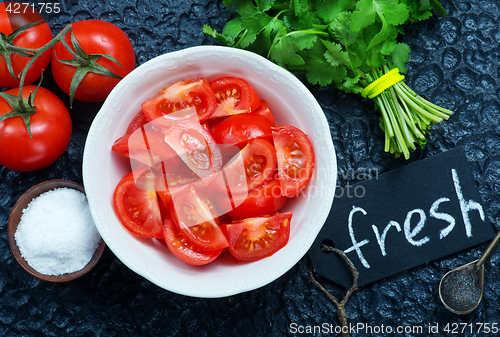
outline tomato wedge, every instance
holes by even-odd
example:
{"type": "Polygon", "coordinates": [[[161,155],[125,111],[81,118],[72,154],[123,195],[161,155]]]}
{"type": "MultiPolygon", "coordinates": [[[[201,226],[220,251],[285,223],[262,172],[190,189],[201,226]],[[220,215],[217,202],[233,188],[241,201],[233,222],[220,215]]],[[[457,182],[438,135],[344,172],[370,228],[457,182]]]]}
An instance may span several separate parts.
{"type": "Polygon", "coordinates": [[[282,190],[285,196],[291,196],[296,194],[307,185],[312,176],[314,170],[315,162],[314,150],[310,141],[306,134],[299,129],[295,127],[287,125],[283,125],[272,129],[273,138],[277,153],[278,167],[278,174],[282,190]]]}
{"type": "Polygon", "coordinates": [[[142,109],[148,120],[153,121],[165,115],[191,107],[195,107],[200,123],[209,118],[215,110],[217,103],[215,95],[210,87],[208,81],[204,78],[196,79],[191,79],[177,82],[159,92],[157,95],[149,99],[142,104],[142,109]]]}
{"type": "Polygon", "coordinates": [[[164,141],[164,136],[162,131],[155,129],[153,123],[148,123],[137,129],[131,133],[127,133],[123,136],[116,140],[112,147],[113,151],[138,162],[133,164],[133,169],[137,163],[145,165],[146,167],[153,167],[160,164],[162,162],[167,162],[170,170],[175,171],[179,165],[180,159],[176,152],[164,141]]]}
{"type": "Polygon", "coordinates": [[[254,112],[257,114],[261,115],[265,117],[270,120],[272,127],[276,126],[276,123],[274,117],[270,108],[266,100],[261,100],[261,106],[254,112]]]}
{"type": "Polygon", "coordinates": [[[126,133],[131,133],[140,128],[149,122],[149,121],[144,114],[145,113],[141,110],[132,120],[129,124],[128,129],[127,127],[126,133]]]}
{"type": "Polygon", "coordinates": [[[282,195],[279,179],[273,179],[272,180],[259,188],[248,193],[248,195],[232,195],[232,201],[235,208],[228,213],[229,216],[234,219],[241,219],[262,216],[272,214],[281,209],[287,202],[288,198],[282,195]]]}
{"type": "Polygon", "coordinates": [[[246,114],[231,116],[222,121],[214,130],[213,133],[214,140],[219,144],[229,144],[239,146],[252,139],[261,138],[272,140],[272,125],[269,119],[259,114],[252,113],[250,114],[246,114]]]}
{"type": "Polygon", "coordinates": [[[201,124],[189,121],[183,121],[176,124],[166,131],[165,136],[165,140],[181,158],[188,167],[197,174],[201,178],[205,178],[221,170],[222,165],[222,155],[213,138],[210,134],[201,124]]]}
{"type": "Polygon", "coordinates": [[[293,213],[291,212],[282,213],[267,217],[250,218],[236,223],[227,224],[226,227],[229,244],[228,248],[232,255],[239,259],[251,261],[259,260],[272,255],[286,245],[289,239],[290,231],[290,221],[293,213]]]}
{"type": "Polygon", "coordinates": [[[189,242],[193,245],[204,250],[215,250],[227,247],[228,243],[216,219],[209,206],[203,199],[200,193],[192,186],[186,188],[177,194],[173,195],[173,202],[171,206],[171,213],[176,227],[189,242]]]}
{"type": "Polygon", "coordinates": [[[259,108],[261,101],[258,94],[251,84],[242,78],[227,76],[225,77],[221,77],[211,81],[210,86],[214,92],[217,100],[217,106],[211,118],[220,117],[252,112],[259,108]]]}
{"type": "Polygon", "coordinates": [[[115,189],[113,196],[113,207],[118,219],[125,228],[130,232],[138,236],[146,237],[163,238],[162,219],[159,207],[157,195],[154,187],[155,179],[154,175],[150,173],[143,175],[141,185],[144,189],[137,187],[133,173],[133,171],[122,178],[115,189]]]}
{"type": "Polygon", "coordinates": [[[229,190],[232,195],[246,194],[251,191],[263,185],[265,181],[271,178],[275,171],[277,161],[275,148],[269,141],[261,139],[253,139],[223,168],[224,176],[224,181],[221,174],[218,176],[216,181],[211,185],[215,185],[218,190],[223,191],[229,190]]]}
{"type": "Polygon", "coordinates": [[[163,225],[164,240],[171,253],[182,261],[192,265],[205,265],[215,260],[219,256],[223,249],[208,251],[199,248],[191,244],[182,234],[175,225],[170,212],[166,216],[163,225]]]}
{"type": "Polygon", "coordinates": [[[200,178],[183,163],[181,163],[179,167],[175,172],[171,173],[164,173],[156,175],[155,185],[159,197],[169,208],[172,201],[172,196],[179,192],[183,189],[200,178]]]}
{"type": "Polygon", "coordinates": [[[218,118],[211,118],[207,120],[202,123],[203,127],[208,130],[210,134],[213,135],[215,128],[227,117],[222,117],[218,118]]]}

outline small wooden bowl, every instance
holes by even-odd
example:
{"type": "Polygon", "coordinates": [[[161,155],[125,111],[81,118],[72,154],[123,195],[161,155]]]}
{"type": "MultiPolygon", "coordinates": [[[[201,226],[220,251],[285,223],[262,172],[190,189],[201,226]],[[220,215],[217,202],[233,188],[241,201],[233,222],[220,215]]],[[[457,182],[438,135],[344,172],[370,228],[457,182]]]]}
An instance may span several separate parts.
{"type": "Polygon", "coordinates": [[[18,263],[31,275],[42,280],[52,282],[65,282],[76,279],[89,271],[96,265],[102,254],[106,246],[104,240],[102,240],[88,264],[81,270],[66,274],[58,275],[49,275],[41,274],[30,266],[22,256],[15,240],[15,233],[21,219],[23,209],[25,209],[32,200],[42,194],[53,189],[67,187],[85,193],[83,186],[74,182],[67,180],[56,179],[37,184],[24,193],[18,200],[11,211],[7,228],[8,241],[12,252],[18,263]]]}

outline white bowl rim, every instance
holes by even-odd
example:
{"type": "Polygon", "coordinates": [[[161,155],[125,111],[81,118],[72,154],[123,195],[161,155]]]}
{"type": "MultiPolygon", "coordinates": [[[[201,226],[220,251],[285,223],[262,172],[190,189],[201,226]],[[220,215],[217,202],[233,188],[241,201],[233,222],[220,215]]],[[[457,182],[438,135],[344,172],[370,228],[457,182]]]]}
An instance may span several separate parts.
{"type": "MultiPolygon", "coordinates": [[[[104,214],[114,213],[110,203],[111,196],[106,197],[93,192],[92,187],[99,185],[96,176],[102,173],[96,170],[93,164],[98,158],[92,147],[96,142],[101,131],[109,127],[109,121],[104,116],[106,110],[111,108],[118,99],[120,93],[127,88],[130,82],[141,78],[143,73],[153,68],[160,63],[175,60],[182,62],[192,55],[202,54],[207,55],[216,54],[225,57],[235,57],[262,64],[267,68],[278,74],[294,86],[302,88],[305,97],[317,113],[314,117],[318,119],[320,125],[318,132],[322,134],[330,135],[327,119],[315,98],[299,79],[285,69],[254,53],[240,49],[218,46],[196,46],[160,55],[146,62],[135,69],[113,89],[97,114],[90,128],[84,150],[83,171],[83,180],[92,215],[97,228],[103,239],[111,250],[127,267],[160,287],[172,292],[193,297],[212,298],[225,297],[256,289],[266,285],[279,278],[296,264],[307,252],[327,219],[334,198],[337,175],[337,166],[335,150],[330,136],[321,149],[321,154],[315,149],[317,161],[319,153],[324,157],[327,172],[325,177],[330,187],[323,196],[321,212],[316,212],[313,216],[315,221],[313,228],[308,228],[309,233],[300,236],[303,240],[301,245],[293,249],[290,256],[286,256],[284,263],[276,263],[271,273],[264,275],[245,284],[241,283],[213,291],[209,289],[184,288],[181,278],[175,283],[167,282],[150,273],[144,266],[136,263],[128,258],[123,249],[116,246],[105,228],[106,224],[101,219],[104,214]],[[108,206],[101,205],[108,200],[108,206]]],[[[280,251],[272,256],[261,261],[273,259],[279,262],[283,257],[280,251]]]]}

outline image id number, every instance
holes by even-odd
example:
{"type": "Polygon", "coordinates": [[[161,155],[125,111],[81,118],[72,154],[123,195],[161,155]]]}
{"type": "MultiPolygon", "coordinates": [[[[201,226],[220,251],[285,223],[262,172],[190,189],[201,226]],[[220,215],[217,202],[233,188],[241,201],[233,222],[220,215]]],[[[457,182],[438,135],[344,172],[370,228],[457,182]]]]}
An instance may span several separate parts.
{"type": "Polygon", "coordinates": [[[29,13],[29,12],[34,13],[37,8],[39,13],[45,13],[49,14],[54,12],[55,14],[60,13],[61,9],[60,7],[60,3],[50,3],[40,2],[36,4],[22,3],[10,3],[5,7],[6,12],[10,14],[14,14],[29,13]]]}
{"type": "Polygon", "coordinates": [[[449,323],[444,326],[443,331],[449,334],[463,334],[467,332],[473,333],[490,334],[496,334],[500,332],[498,323],[449,323]]]}

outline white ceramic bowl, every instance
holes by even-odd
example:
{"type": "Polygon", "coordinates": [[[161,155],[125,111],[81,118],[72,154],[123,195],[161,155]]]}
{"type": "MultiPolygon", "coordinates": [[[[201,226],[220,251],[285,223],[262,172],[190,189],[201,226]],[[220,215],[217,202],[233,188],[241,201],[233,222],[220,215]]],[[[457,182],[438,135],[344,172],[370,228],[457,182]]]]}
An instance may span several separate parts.
{"type": "Polygon", "coordinates": [[[107,245],[120,260],[132,270],[164,289],[187,296],[211,298],[229,296],[261,287],[277,279],[297,263],[307,252],[327,218],[334,198],[337,173],[336,157],[327,121],[321,108],[313,96],[303,84],[289,72],[256,54],[234,48],[215,46],[200,46],[169,53],[155,58],[138,67],[121,81],[110,94],[95,118],[89,132],[85,147],[83,163],[83,180],[92,215],[97,228],[107,245]],[[112,143],[124,134],[130,121],[141,109],[141,104],[164,87],[184,79],[205,77],[210,80],[222,75],[231,75],[244,78],[254,86],[261,98],[267,100],[278,125],[287,124],[297,126],[310,137],[316,154],[315,172],[305,192],[306,197],[289,200],[283,211],[293,210],[289,244],[272,256],[256,262],[234,262],[229,256],[222,256],[207,266],[191,266],[175,258],[162,243],[153,239],[138,238],[125,230],[115,216],[112,205],[112,194],[120,179],[127,173],[127,161],[111,151],[112,143]]]}

